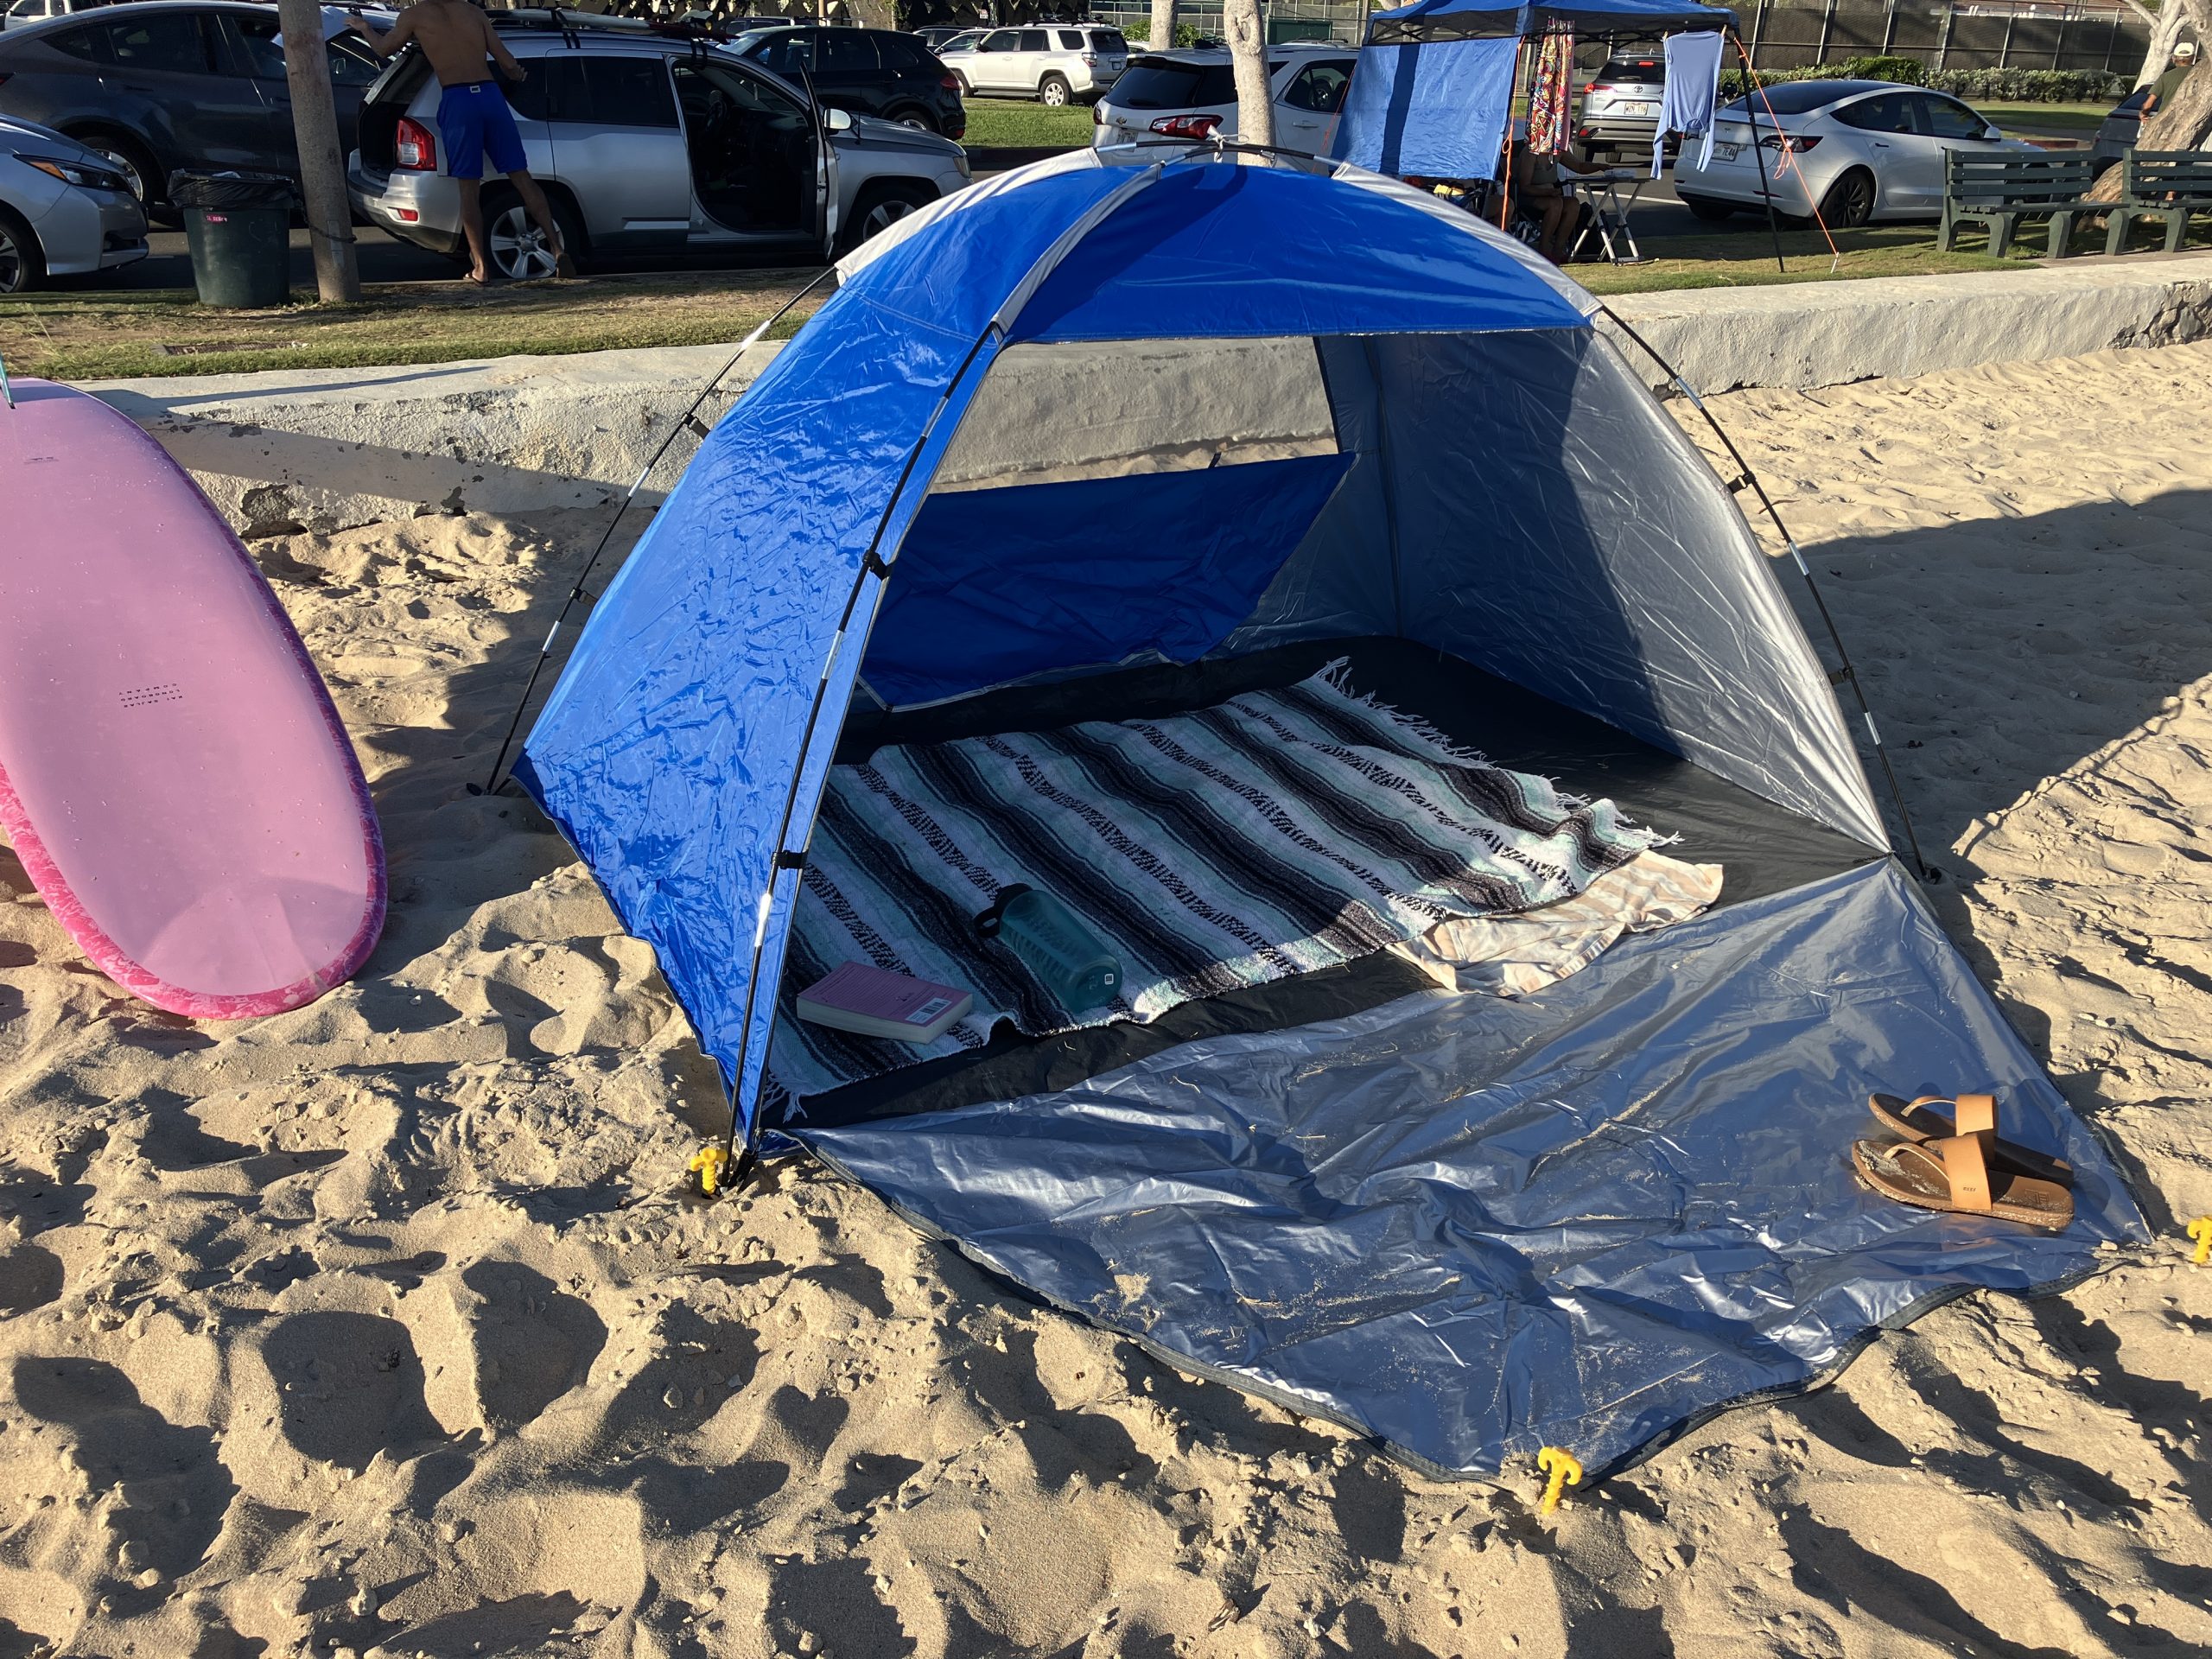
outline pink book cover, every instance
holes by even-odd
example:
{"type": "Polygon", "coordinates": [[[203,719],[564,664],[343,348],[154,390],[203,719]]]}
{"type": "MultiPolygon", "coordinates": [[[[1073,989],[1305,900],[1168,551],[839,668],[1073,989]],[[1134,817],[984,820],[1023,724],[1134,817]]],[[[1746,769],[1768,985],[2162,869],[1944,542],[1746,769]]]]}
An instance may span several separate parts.
{"type": "Polygon", "coordinates": [[[957,988],[849,960],[798,996],[798,1017],[819,1025],[861,1033],[918,1042],[931,1041],[970,1009],[972,995],[957,988]]]}

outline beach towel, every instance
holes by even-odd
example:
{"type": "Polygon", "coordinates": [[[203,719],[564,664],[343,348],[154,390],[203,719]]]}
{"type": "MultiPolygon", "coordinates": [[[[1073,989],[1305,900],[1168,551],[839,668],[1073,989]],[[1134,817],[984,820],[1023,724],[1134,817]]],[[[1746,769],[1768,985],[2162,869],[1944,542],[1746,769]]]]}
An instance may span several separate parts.
{"type": "Polygon", "coordinates": [[[888,1071],[982,1047],[1002,1020],[1033,1037],[1116,1020],[1150,1020],[1182,1002],[1332,966],[1414,939],[1445,920],[1532,911],[1573,897],[1661,839],[1623,821],[1613,803],[1566,795],[1544,779],[1492,766],[1419,721],[1346,690],[1340,664],[1296,686],[1249,693],[1190,714],[883,748],[863,763],[833,767],[814,832],[789,946],[769,1066],[779,1093],[798,1099],[888,1071]],[[1121,959],[1122,989],[1114,1003],[1077,1015],[1061,1006],[1007,945],[977,935],[973,918],[1017,881],[1056,895],[1121,959]],[[970,1014],[927,1046],[856,1036],[797,1020],[796,995],[849,959],[969,990],[970,1014]]]}
{"type": "Polygon", "coordinates": [[[1519,996],[1532,995],[1586,967],[1624,934],[1655,930],[1696,916],[1717,900],[1723,883],[1722,866],[1689,863],[1649,850],[1630,862],[1605,873],[1579,894],[1540,909],[1516,913],[1455,918],[1437,925],[1394,951],[1427,972],[1446,990],[1519,996]]]}
{"type": "Polygon", "coordinates": [[[1702,136],[1703,144],[1699,167],[1711,166],[1723,39],[1718,32],[1702,31],[1669,35],[1664,42],[1664,86],[1654,144],[1652,178],[1661,177],[1667,134],[1676,131],[1687,137],[1702,136]]]}
{"type": "Polygon", "coordinates": [[[1573,82],[1575,77],[1574,38],[1571,32],[1556,31],[1546,34],[1539,46],[1529,107],[1529,146],[1535,154],[1555,156],[1571,148],[1573,132],[1572,109],[1573,82]]]}

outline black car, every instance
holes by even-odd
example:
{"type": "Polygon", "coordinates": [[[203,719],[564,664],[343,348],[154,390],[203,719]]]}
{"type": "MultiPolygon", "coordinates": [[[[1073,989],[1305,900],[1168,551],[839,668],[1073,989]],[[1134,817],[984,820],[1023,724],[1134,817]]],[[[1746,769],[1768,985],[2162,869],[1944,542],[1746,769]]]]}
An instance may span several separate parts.
{"type": "Polygon", "coordinates": [[[900,32],[842,27],[798,27],[745,35],[734,42],[734,49],[794,85],[811,84],[822,104],[960,139],[968,125],[957,80],[918,38],[900,32]]]}
{"type": "MultiPolygon", "coordinates": [[[[0,113],[54,128],[99,151],[115,164],[154,217],[166,218],[167,180],[179,168],[239,168],[299,176],[291,108],[275,5],[143,0],[81,12],[0,34],[0,113]]],[[[327,42],[344,151],[352,148],[361,97],[383,67],[363,43],[343,38],[327,42]]]]}

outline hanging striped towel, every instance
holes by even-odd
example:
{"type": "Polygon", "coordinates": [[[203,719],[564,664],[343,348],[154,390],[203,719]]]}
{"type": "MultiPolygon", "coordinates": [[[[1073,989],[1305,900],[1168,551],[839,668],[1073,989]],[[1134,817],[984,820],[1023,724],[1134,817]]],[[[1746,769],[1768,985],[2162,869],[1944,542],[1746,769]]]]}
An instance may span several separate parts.
{"type": "Polygon", "coordinates": [[[1408,940],[1451,918],[1521,912],[1573,897],[1660,839],[1623,823],[1612,802],[1567,797],[1541,778],[1490,766],[1423,722],[1345,690],[1340,662],[1299,685],[1246,694],[1192,714],[887,748],[831,772],[816,826],[782,977],[782,1004],[769,1062],[777,1087],[800,1098],[897,1068],[981,1047],[1001,1020],[1032,1035],[1156,1016],[1182,1002],[1335,965],[1408,940]],[[978,937],[972,918],[1017,881],[1053,893],[1122,958],[1123,995],[1109,1007],[1072,1016],[1003,944],[978,937]],[[971,1014],[926,1046],[857,1036],[798,1020],[796,995],[849,959],[972,990],[971,1014]]]}

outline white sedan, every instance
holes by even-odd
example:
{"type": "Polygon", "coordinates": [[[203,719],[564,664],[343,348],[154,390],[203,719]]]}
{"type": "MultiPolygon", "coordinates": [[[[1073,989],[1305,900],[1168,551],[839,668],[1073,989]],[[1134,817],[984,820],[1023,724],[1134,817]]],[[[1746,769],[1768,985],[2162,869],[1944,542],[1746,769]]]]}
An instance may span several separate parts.
{"type": "Polygon", "coordinates": [[[1685,141],[1675,169],[1675,192],[1698,218],[1718,221],[1736,212],[1773,210],[1793,218],[1818,214],[1829,227],[1860,226],[1876,219],[1938,219],[1945,200],[1948,154],[2041,153],[2032,145],[2005,137],[1980,115],[1955,98],[1918,87],[1863,80],[1807,80],[1772,86],[1717,111],[1712,161],[1700,167],[1701,143],[1685,141]]]}
{"type": "MultiPolygon", "coordinates": [[[[1103,148],[1158,138],[1236,137],[1237,111],[1233,67],[1225,48],[1152,53],[1133,59],[1117,83],[1094,109],[1094,148],[1103,148]]],[[[1277,146],[1314,155],[1326,155],[1335,135],[1338,118],[1357,55],[1352,48],[1271,48],[1268,60],[1277,146]]]]}
{"type": "Polygon", "coordinates": [[[124,180],[102,155],[56,131],[29,123],[0,117],[0,296],[35,289],[49,276],[89,274],[147,257],[147,224],[142,207],[124,180]]]}

